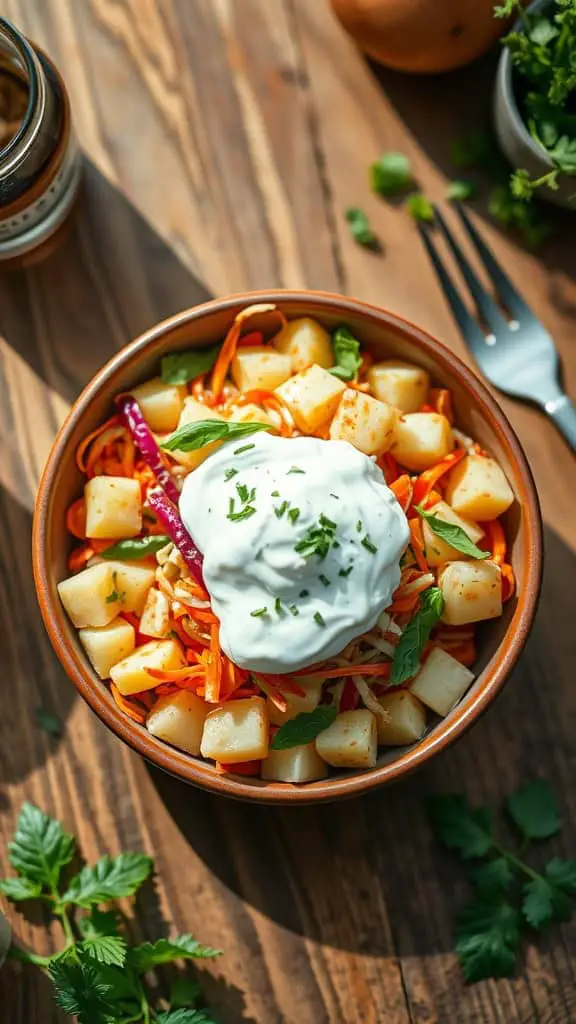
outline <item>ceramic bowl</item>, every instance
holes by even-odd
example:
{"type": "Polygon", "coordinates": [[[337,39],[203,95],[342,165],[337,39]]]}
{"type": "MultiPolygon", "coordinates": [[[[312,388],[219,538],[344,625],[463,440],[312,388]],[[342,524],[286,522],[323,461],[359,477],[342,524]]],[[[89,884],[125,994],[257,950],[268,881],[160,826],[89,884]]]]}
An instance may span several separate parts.
{"type": "Polygon", "coordinates": [[[528,464],[513,430],[486,386],[439,341],[407,321],[385,310],[343,296],[303,291],[267,291],[218,299],[196,307],[162,322],[125,347],[93,378],[73,406],[52,447],[38,490],[33,533],[33,555],[35,580],[42,615],[57,656],[82,697],[113,732],[151,762],[180,779],[213,792],[255,801],[298,804],[360,794],[397,779],[422,765],[463,734],[495,698],[516,663],[532,624],[540,585],[542,550],[540,516],[536,492],[528,464]],[[169,352],[220,340],[238,310],[254,302],[276,302],[289,319],[309,314],[330,329],[345,321],[377,357],[400,356],[426,367],[436,384],[452,389],[457,425],[481,443],[501,464],[515,493],[516,502],[507,515],[506,529],[511,545],[511,560],[517,580],[517,597],[506,605],[504,615],[481,629],[475,682],[460,703],[442,720],[437,722],[416,746],[381,751],[377,766],[368,772],[346,771],[301,787],[219,774],[211,764],[194,758],[163,743],[119,712],[106,686],[95,675],[58,598],[56,583],[67,575],[66,561],[71,545],[65,526],[65,509],[81,492],[82,480],[73,458],[78,443],[112,413],[113,396],[158,373],[160,358],[169,352]]]}

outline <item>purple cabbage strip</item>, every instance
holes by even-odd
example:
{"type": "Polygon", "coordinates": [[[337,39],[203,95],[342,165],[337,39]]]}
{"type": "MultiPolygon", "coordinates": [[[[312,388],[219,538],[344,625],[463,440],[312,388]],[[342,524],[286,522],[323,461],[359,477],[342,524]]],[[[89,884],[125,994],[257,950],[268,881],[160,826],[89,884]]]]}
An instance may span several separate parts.
{"type": "Polygon", "coordinates": [[[181,519],[178,509],[165,493],[159,490],[150,490],[147,499],[164,529],[180,552],[194,579],[200,586],[205,587],[202,571],[203,556],[192,540],[181,519]]]}
{"type": "Polygon", "coordinates": [[[122,394],[116,400],[117,406],[125,422],[140,453],[154,474],[159,484],[173,503],[178,505],[179,497],[179,492],[165,465],[159,448],[144,417],[137,401],[130,395],[122,394]]]}

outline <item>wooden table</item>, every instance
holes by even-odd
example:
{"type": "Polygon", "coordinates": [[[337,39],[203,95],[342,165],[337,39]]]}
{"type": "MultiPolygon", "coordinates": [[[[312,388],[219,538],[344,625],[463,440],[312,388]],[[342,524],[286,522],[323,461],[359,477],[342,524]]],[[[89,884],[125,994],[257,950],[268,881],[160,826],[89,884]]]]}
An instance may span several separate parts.
{"type": "MultiPolygon", "coordinates": [[[[79,834],[86,858],[142,847],[156,855],[159,885],[139,905],[138,928],[152,938],[166,929],[190,930],[227,953],[205,977],[209,999],[223,1024],[426,1024],[565,1023],[576,1021],[575,926],[569,924],[528,948],[515,978],[466,988],[452,953],[451,921],[464,896],[463,874],[432,842],[421,801],[429,790],[465,789],[472,799],[497,804],[511,787],[534,774],[548,777],[560,792],[567,826],[553,848],[561,855],[576,855],[574,629],[574,464],[560,438],[540,414],[512,402],[502,402],[524,444],[539,486],[546,527],[547,560],[541,605],[532,637],[519,667],[496,705],[462,741],[409,781],[365,799],[333,806],[288,811],[235,804],[188,789],[150,768],[115,739],[76,696],[52,653],[42,628],[31,579],[30,526],[37,480],[57,426],[80,388],[112,353],[150,324],[207,296],[267,286],[304,286],[351,293],[403,313],[464,353],[415,231],[403,211],[368,194],[366,166],[386,148],[407,152],[428,195],[440,198],[451,171],[448,153],[453,136],[481,120],[489,102],[492,60],[445,78],[409,78],[369,69],[319,0],[2,0],[0,10],[49,51],[70,87],[78,135],[86,155],[86,193],[77,224],[63,248],[40,267],[0,279],[0,611],[3,702],[0,718],[1,828],[6,841],[23,799],[33,800],[79,834]],[[381,257],[360,249],[350,238],[341,212],[349,205],[365,206],[384,242],[381,257]],[[35,725],[35,708],[54,710],[66,724],[62,740],[51,739],[35,725]]],[[[576,320],[574,220],[540,256],[530,255],[490,223],[480,202],[479,215],[488,239],[554,335],[565,360],[568,387],[576,393],[576,360],[572,358],[576,320]]],[[[48,1024],[60,1020],[39,971],[7,967],[0,973],[0,1017],[8,1024],[48,1024]]],[[[44,927],[10,912],[19,940],[47,951],[44,927]]]]}

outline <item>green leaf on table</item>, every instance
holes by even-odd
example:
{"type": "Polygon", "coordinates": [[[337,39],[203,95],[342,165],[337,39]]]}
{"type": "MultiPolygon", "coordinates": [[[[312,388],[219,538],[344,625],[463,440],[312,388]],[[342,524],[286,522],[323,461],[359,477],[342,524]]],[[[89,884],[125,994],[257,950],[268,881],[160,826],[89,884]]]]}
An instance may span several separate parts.
{"type": "Polygon", "coordinates": [[[466,981],[470,983],[489,978],[507,977],[514,969],[521,936],[521,919],[517,910],[510,904],[504,901],[490,901],[482,899],[466,906],[459,915],[457,926],[455,947],[466,981]]]}
{"type": "Polygon", "coordinates": [[[0,893],[14,902],[18,902],[36,898],[42,893],[42,885],[38,882],[22,876],[18,876],[20,877],[0,879],[0,893]]]}
{"type": "Polygon", "coordinates": [[[118,927],[118,913],[114,910],[101,911],[97,906],[92,906],[90,914],[83,917],[78,918],[77,922],[79,930],[84,939],[88,939],[97,938],[105,936],[116,936],[119,934],[118,927]]]}
{"type": "Polygon", "coordinates": [[[217,441],[229,441],[245,437],[259,431],[272,429],[270,424],[255,422],[234,422],[214,420],[204,420],[186,424],[177,430],[161,444],[162,448],[169,451],[177,451],[187,452],[199,449],[217,441]]]}
{"type": "Polygon", "coordinates": [[[37,725],[54,738],[58,738],[62,735],[63,729],[62,723],[58,717],[51,712],[42,707],[37,707],[35,713],[37,725]]]}
{"type": "Polygon", "coordinates": [[[126,942],[121,936],[101,935],[86,938],[80,943],[78,943],[76,948],[80,954],[84,954],[89,958],[93,959],[103,964],[121,967],[125,964],[127,955],[127,947],[126,942]]]}
{"type": "Polygon", "coordinates": [[[479,894],[489,897],[499,896],[510,888],[514,880],[514,876],[506,857],[498,857],[483,864],[472,871],[470,875],[471,880],[479,894]]]}
{"type": "Polygon", "coordinates": [[[75,847],[75,838],[63,830],[59,822],[52,818],[30,803],[24,803],[18,819],[15,835],[8,847],[10,864],[24,877],[52,889],[56,888],[62,868],[68,864],[74,855],[75,847]]]}
{"type": "Polygon", "coordinates": [[[332,705],[320,705],[311,712],[301,712],[281,726],[271,741],[271,749],[276,750],[283,750],[310,743],[334,722],[337,716],[337,708],[332,705]]]}
{"type": "Polygon", "coordinates": [[[139,538],[125,539],[118,542],[100,553],[100,557],[107,559],[118,559],[126,561],[137,560],[153,555],[164,547],[170,542],[170,538],[166,535],[150,535],[145,537],[139,538]]]}
{"type": "Polygon", "coordinates": [[[570,895],[576,896],[576,860],[565,860],[558,858],[554,858],[549,861],[544,870],[545,877],[554,886],[563,890],[570,895]]]}
{"type": "Polygon", "coordinates": [[[336,364],[330,369],[330,373],[346,381],[355,380],[363,360],[360,355],[360,343],[347,325],[343,324],[335,329],[332,336],[332,345],[336,364]]]}
{"type": "Polygon", "coordinates": [[[490,553],[479,548],[472,541],[464,529],[456,524],[443,520],[433,512],[417,506],[417,512],[429,525],[433,533],[446,543],[460,552],[476,559],[485,559],[490,557],[490,553]]]}
{"type": "Polygon", "coordinates": [[[414,179],[409,159],[404,154],[390,151],[382,154],[378,160],[370,165],[370,180],[372,191],[387,197],[397,195],[413,185],[414,179]]]}
{"type": "Polygon", "coordinates": [[[144,973],[157,966],[180,960],[214,958],[221,955],[222,951],[203,945],[188,934],[184,934],[171,939],[160,939],[153,943],[147,942],[133,948],[130,952],[130,963],[138,973],[144,973]]]}
{"type": "Polygon", "coordinates": [[[473,182],[465,180],[454,180],[448,184],[446,191],[446,198],[450,200],[464,201],[475,195],[476,187],[473,182]]]}
{"type": "Polygon", "coordinates": [[[56,1003],[68,1015],[78,1015],[79,1024],[106,1024],[115,1017],[114,1009],[110,998],[113,994],[113,987],[101,977],[99,970],[94,966],[80,962],[69,957],[58,957],[48,966],[48,972],[54,986],[56,1003]]]}
{"type": "Polygon", "coordinates": [[[348,208],[344,215],[349,225],[350,233],[356,242],[363,246],[374,249],[377,245],[377,238],[370,225],[368,217],[362,209],[358,208],[348,208]]]}
{"type": "Polygon", "coordinates": [[[163,357],[161,364],[161,375],[164,383],[175,385],[185,385],[199,376],[208,372],[213,368],[222,345],[217,344],[209,347],[174,353],[163,357]]]}
{"type": "Polygon", "coordinates": [[[540,876],[533,879],[525,885],[523,891],[522,912],[529,925],[535,929],[541,930],[553,921],[562,922],[570,920],[573,908],[570,897],[561,889],[553,885],[545,878],[540,876]]]}
{"type": "Polygon", "coordinates": [[[535,779],[525,784],[507,798],[506,807],[510,817],[525,839],[543,839],[548,838],[557,833],[561,827],[561,822],[558,804],[554,792],[548,782],[542,779],[535,779]]]}
{"type": "Polygon", "coordinates": [[[157,1024],[218,1024],[209,1011],[198,1009],[188,1009],[183,1008],[161,1012],[156,1017],[157,1024]]]}
{"type": "Polygon", "coordinates": [[[486,808],[471,806],[463,794],[439,794],[428,797],[427,810],[437,840],[449,849],[457,851],[463,859],[471,859],[483,857],[494,847],[490,814],[486,808]]]}
{"type": "Polygon", "coordinates": [[[94,904],[115,900],[133,895],[150,875],[153,868],[153,859],[145,854],[127,852],[112,858],[106,855],[92,867],[86,866],[71,880],[67,889],[62,898],[62,904],[73,904],[87,908],[94,904]]]}
{"type": "Polygon", "coordinates": [[[442,614],[444,606],[444,600],[439,587],[430,587],[421,596],[418,610],[412,619],[405,628],[395,649],[390,680],[390,686],[399,685],[414,676],[418,670],[422,654],[429,637],[430,633],[442,614]]]}
{"type": "Polygon", "coordinates": [[[414,193],[407,198],[405,205],[407,210],[414,220],[428,223],[432,223],[435,218],[434,207],[428,198],[421,193],[414,193]]]}

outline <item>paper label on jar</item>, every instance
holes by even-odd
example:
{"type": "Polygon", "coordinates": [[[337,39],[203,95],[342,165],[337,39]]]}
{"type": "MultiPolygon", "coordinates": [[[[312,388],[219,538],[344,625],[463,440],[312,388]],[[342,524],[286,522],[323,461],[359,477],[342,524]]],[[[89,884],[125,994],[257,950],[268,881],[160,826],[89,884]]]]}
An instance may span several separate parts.
{"type": "Polygon", "coordinates": [[[42,234],[42,224],[51,220],[60,203],[75,185],[75,181],[80,178],[80,155],[75,139],[71,133],[66,152],[57,174],[49,183],[45,191],[27,206],[5,219],[0,219],[0,249],[9,241],[25,234],[37,231],[40,243],[42,234]]]}

